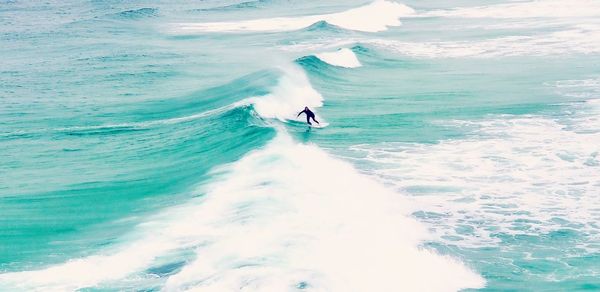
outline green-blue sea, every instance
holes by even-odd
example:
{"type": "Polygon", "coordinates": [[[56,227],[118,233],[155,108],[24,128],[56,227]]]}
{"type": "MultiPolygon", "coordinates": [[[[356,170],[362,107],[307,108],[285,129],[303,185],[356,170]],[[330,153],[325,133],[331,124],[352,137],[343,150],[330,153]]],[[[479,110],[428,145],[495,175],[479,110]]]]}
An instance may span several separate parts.
{"type": "Polygon", "coordinates": [[[121,0],[0,0],[0,291],[480,291],[600,291],[600,2],[595,0],[397,0],[300,1],[284,0],[125,1],[121,0]],[[317,122],[306,124],[305,106],[315,113],[317,122]]]}

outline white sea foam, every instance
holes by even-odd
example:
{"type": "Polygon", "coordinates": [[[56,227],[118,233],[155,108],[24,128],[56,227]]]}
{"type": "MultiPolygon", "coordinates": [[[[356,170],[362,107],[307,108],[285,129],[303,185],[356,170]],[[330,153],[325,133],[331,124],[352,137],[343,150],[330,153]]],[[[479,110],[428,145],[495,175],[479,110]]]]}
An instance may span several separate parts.
{"type": "Polygon", "coordinates": [[[485,57],[531,55],[582,54],[600,53],[600,2],[593,0],[537,0],[473,7],[465,7],[442,10],[436,10],[420,13],[417,17],[486,18],[492,20],[482,23],[463,25],[458,25],[458,29],[523,29],[548,28],[555,32],[530,35],[517,35],[478,41],[403,43],[398,43],[391,46],[398,50],[413,56],[440,57],[458,57],[481,56],[485,57]]]}
{"type": "Polygon", "coordinates": [[[414,194],[413,203],[421,208],[423,221],[431,223],[440,240],[450,244],[470,247],[495,246],[498,239],[494,234],[545,234],[563,228],[576,228],[590,237],[586,242],[581,242],[581,248],[593,248],[600,235],[600,228],[596,224],[600,219],[600,203],[597,196],[600,185],[600,107],[596,101],[573,105],[570,111],[577,113],[559,120],[553,120],[539,116],[519,117],[506,116],[482,121],[452,121],[444,124],[475,129],[472,138],[445,141],[434,145],[392,143],[376,145],[358,145],[353,148],[360,160],[372,162],[371,168],[365,170],[384,182],[404,192],[414,194]]]}
{"type": "Polygon", "coordinates": [[[289,45],[284,45],[278,46],[278,49],[285,51],[294,52],[319,51],[329,50],[336,49],[342,47],[359,43],[366,39],[358,38],[328,38],[328,39],[304,41],[298,41],[293,44],[289,45]]]}
{"type": "Polygon", "coordinates": [[[558,93],[566,96],[579,98],[584,99],[592,99],[587,102],[591,103],[596,102],[594,99],[600,99],[600,78],[589,78],[591,79],[577,80],[565,80],[559,81],[553,84],[556,88],[558,93]]]}
{"type": "Polygon", "coordinates": [[[539,0],[532,1],[508,3],[485,6],[456,8],[447,10],[436,10],[421,14],[420,16],[433,16],[454,17],[477,18],[571,18],[594,17],[600,16],[600,2],[593,0],[539,0]]]}
{"type": "Polygon", "coordinates": [[[419,224],[405,216],[406,206],[398,196],[360,175],[349,164],[333,159],[315,146],[297,144],[285,135],[281,135],[264,149],[250,154],[227,170],[225,180],[213,185],[198,213],[208,217],[197,225],[210,227],[210,245],[198,249],[197,259],[167,281],[167,289],[177,290],[181,287],[195,287],[200,291],[237,291],[244,288],[254,291],[289,291],[302,286],[309,291],[386,291],[392,289],[416,291],[452,291],[466,287],[480,287],[483,281],[455,260],[416,247],[425,234],[419,224]],[[436,274],[436,281],[427,281],[430,274],[436,274]]]}
{"type": "Polygon", "coordinates": [[[343,48],[333,52],[328,52],[318,53],[314,55],[324,62],[325,62],[331,65],[342,67],[350,68],[354,68],[362,66],[360,62],[357,57],[353,51],[347,48],[343,48]]]}
{"type": "Polygon", "coordinates": [[[371,45],[381,49],[404,55],[421,58],[455,58],[474,57],[483,58],[517,56],[539,56],[585,54],[600,54],[600,25],[575,25],[560,31],[536,35],[517,35],[483,40],[451,41],[414,42],[387,39],[371,38],[334,39],[322,42],[300,43],[288,46],[280,47],[284,50],[293,51],[318,50],[329,49],[335,47],[357,44],[371,45]]]}
{"type": "Polygon", "coordinates": [[[289,291],[293,290],[322,291],[455,291],[462,288],[483,286],[483,279],[456,260],[418,247],[427,234],[420,224],[405,215],[412,211],[406,201],[401,197],[355,171],[349,164],[332,158],[317,146],[297,144],[285,133],[281,134],[263,149],[252,152],[236,163],[215,170],[218,179],[199,191],[206,194],[182,206],[169,209],[139,227],[136,233],[139,238],[111,253],[86,257],[40,270],[0,274],[0,285],[22,289],[57,290],[70,290],[134,278],[143,280],[142,269],[150,267],[157,257],[177,249],[195,247],[196,260],[185,265],[182,270],[166,279],[165,291],[193,290],[204,291],[289,291]],[[436,280],[431,282],[431,275],[435,275],[436,280]]]}
{"type": "Polygon", "coordinates": [[[227,22],[195,23],[181,23],[176,25],[178,30],[188,32],[233,32],[256,31],[285,31],[302,29],[320,21],[325,21],[333,25],[347,29],[359,31],[372,32],[376,32],[385,30],[391,26],[397,26],[401,24],[399,18],[402,16],[413,14],[414,10],[407,6],[396,2],[377,0],[367,5],[337,13],[319,15],[292,17],[283,17],[227,22]]]}
{"type": "Polygon", "coordinates": [[[283,73],[275,87],[270,90],[270,93],[264,96],[251,97],[246,100],[246,102],[253,104],[256,111],[261,117],[271,119],[278,119],[282,121],[291,120],[295,120],[298,113],[306,106],[310,108],[317,108],[323,105],[323,96],[313,88],[303,70],[294,65],[280,67],[283,73]]]}
{"type": "Polygon", "coordinates": [[[392,40],[374,39],[363,41],[370,44],[399,53],[411,56],[431,58],[478,57],[520,56],[527,55],[543,56],[567,54],[595,54],[600,53],[600,26],[593,25],[579,25],[566,30],[546,34],[529,36],[512,36],[476,41],[452,41],[430,42],[405,42],[392,40]]]}
{"type": "Polygon", "coordinates": [[[71,291],[87,287],[92,287],[106,281],[114,281],[122,278],[151,264],[155,257],[177,247],[178,241],[170,242],[160,239],[155,240],[150,236],[144,240],[133,243],[113,253],[107,254],[99,254],[78,259],[74,259],[67,262],[39,270],[25,271],[0,274],[0,290],[8,291],[17,289],[23,291],[71,291]]]}

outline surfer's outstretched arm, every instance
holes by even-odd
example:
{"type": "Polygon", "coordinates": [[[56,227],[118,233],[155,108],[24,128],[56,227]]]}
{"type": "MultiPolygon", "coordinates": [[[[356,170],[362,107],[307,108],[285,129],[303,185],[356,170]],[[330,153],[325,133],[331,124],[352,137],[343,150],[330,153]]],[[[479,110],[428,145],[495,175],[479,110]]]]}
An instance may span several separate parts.
{"type": "Polygon", "coordinates": [[[302,113],[306,112],[304,110],[302,111],[299,113],[298,113],[297,117],[299,117],[302,113]]]}

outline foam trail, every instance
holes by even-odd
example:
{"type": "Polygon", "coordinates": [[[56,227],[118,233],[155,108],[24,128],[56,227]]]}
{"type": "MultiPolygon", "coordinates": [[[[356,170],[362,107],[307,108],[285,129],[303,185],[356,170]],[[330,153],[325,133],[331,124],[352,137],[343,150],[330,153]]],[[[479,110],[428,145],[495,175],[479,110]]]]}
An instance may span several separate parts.
{"type": "Polygon", "coordinates": [[[246,102],[253,104],[256,111],[261,117],[271,119],[277,119],[283,121],[296,119],[296,115],[306,106],[313,108],[317,108],[323,105],[323,96],[313,88],[303,70],[295,65],[289,65],[280,68],[284,73],[275,87],[271,89],[269,94],[264,96],[252,97],[246,100],[246,102]]]}
{"type": "Polygon", "coordinates": [[[401,16],[410,15],[414,13],[413,9],[405,5],[389,1],[384,1],[378,0],[364,6],[337,13],[318,15],[295,17],[282,17],[230,22],[194,23],[183,23],[177,24],[177,28],[182,31],[191,32],[233,32],[256,31],[286,31],[302,29],[320,21],[325,21],[336,26],[351,30],[370,32],[384,31],[391,26],[398,26],[402,23],[398,20],[401,16]]]}
{"type": "Polygon", "coordinates": [[[343,48],[333,52],[327,52],[315,54],[316,57],[325,62],[331,65],[348,68],[354,68],[362,66],[362,65],[353,51],[347,48],[343,48]]]}
{"type": "Polygon", "coordinates": [[[196,260],[184,266],[182,270],[166,279],[164,290],[171,291],[191,290],[212,291],[288,291],[298,289],[310,291],[387,291],[396,289],[408,291],[455,291],[463,288],[484,286],[483,279],[458,261],[417,247],[428,235],[419,223],[405,215],[410,212],[407,201],[357,172],[347,163],[334,159],[316,146],[297,144],[286,134],[281,132],[266,148],[250,153],[236,163],[217,169],[214,173],[220,178],[201,190],[206,195],[195,199],[185,205],[169,209],[138,227],[136,234],[138,238],[111,254],[91,256],[40,270],[0,274],[0,286],[23,289],[56,290],[70,290],[95,286],[102,283],[124,281],[131,278],[143,278],[142,271],[153,263],[157,257],[178,249],[196,247],[196,260]],[[436,281],[428,281],[432,274],[436,276],[436,281]]]}
{"type": "Polygon", "coordinates": [[[388,291],[396,289],[407,291],[452,291],[468,287],[481,287],[484,281],[457,261],[416,247],[427,236],[420,224],[406,216],[406,202],[376,183],[359,174],[347,163],[334,159],[315,146],[298,144],[283,132],[264,149],[250,154],[226,170],[223,180],[212,185],[203,204],[196,212],[202,219],[194,223],[209,230],[211,244],[197,249],[197,259],[167,281],[167,290],[177,291],[183,287],[194,287],[200,291],[237,291],[244,288],[253,291],[288,291],[298,289],[313,291],[388,291]],[[427,281],[431,274],[436,275],[436,281],[427,281]]]}

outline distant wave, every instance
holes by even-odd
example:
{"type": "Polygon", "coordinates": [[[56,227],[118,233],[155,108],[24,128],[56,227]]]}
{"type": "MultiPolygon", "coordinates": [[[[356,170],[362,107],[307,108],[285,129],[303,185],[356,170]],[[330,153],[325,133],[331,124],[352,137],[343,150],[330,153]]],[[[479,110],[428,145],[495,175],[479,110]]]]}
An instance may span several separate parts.
{"type": "Polygon", "coordinates": [[[532,55],[539,56],[575,54],[600,54],[600,24],[578,24],[567,27],[563,30],[535,35],[516,35],[473,41],[469,40],[461,41],[440,41],[420,42],[384,39],[378,38],[343,38],[327,40],[319,42],[315,41],[294,44],[280,47],[282,50],[298,52],[324,50],[358,44],[366,45],[404,55],[421,58],[450,58],[479,57],[484,58],[508,56],[528,56],[532,55]]]}
{"type": "Polygon", "coordinates": [[[329,14],[306,16],[269,18],[228,22],[192,23],[182,23],[175,25],[179,31],[190,32],[231,32],[274,31],[285,31],[296,30],[308,27],[317,22],[323,21],[336,26],[351,30],[370,32],[384,31],[391,26],[397,26],[401,24],[399,17],[414,13],[413,9],[405,5],[388,1],[379,0],[370,4],[342,12],[329,14]]]}
{"type": "MultiPolygon", "coordinates": [[[[124,132],[138,131],[161,126],[177,124],[217,115],[241,107],[250,106],[262,119],[276,119],[282,121],[295,120],[298,111],[306,106],[316,108],[323,106],[323,97],[311,85],[305,73],[297,65],[290,64],[279,68],[279,77],[274,85],[264,88],[265,94],[247,96],[231,103],[217,108],[171,118],[150,120],[148,121],[86,126],[74,126],[55,129],[56,132],[71,135],[90,135],[113,134],[124,132]]],[[[259,79],[263,77],[259,74],[252,74],[227,84],[227,88],[232,88],[232,86],[241,82],[250,82],[261,83],[254,80],[247,80],[251,77],[259,79]]],[[[230,100],[233,95],[237,95],[241,93],[228,91],[230,100]]],[[[193,102],[187,102],[186,107],[193,108],[193,102]]],[[[169,110],[177,112],[177,108],[169,110]]],[[[222,87],[218,87],[211,90],[217,90],[222,87]]],[[[168,108],[165,104],[161,108],[168,108]]],[[[257,90],[251,90],[247,92],[254,92],[257,90]]],[[[203,101],[207,96],[202,96],[203,101]]]]}
{"type": "Polygon", "coordinates": [[[532,55],[541,56],[565,54],[583,54],[600,53],[600,26],[592,25],[578,25],[566,30],[531,36],[510,36],[478,41],[454,41],[432,42],[407,42],[392,40],[377,39],[367,40],[361,42],[410,56],[431,58],[460,57],[488,57],[532,55]]]}
{"type": "Polygon", "coordinates": [[[314,55],[322,61],[334,66],[349,68],[354,68],[362,66],[362,65],[353,51],[347,48],[343,48],[333,52],[328,52],[318,53],[314,55]]]}
{"type": "Polygon", "coordinates": [[[254,8],[258,8],[262,7],[266,4],[272,2],[269,0],[256,0],[254,1],[247,1],[235,4],[201,9],[196,9],[193,11],[219,11],[234,10],[241,9],[254,8]]]}
{"type": "Polygon", "coordinates": [[[470,18],[549,18],[547,17],[557,18],[570,17],[568,18],[583,17],[591,17],[600,16],[600,2],[593,0],[539,0],[535,1],[521,2],[472,7],[457,8],[445,10],[437,10],[422,14],[422,16],[459,17],[470,18]]]}
{"type": "Polygon", "coordinates": [[[318,21],[303,29],[306,31],[322,31],[339,32],[343,30],[340,27],[332,25],[325,21],[318,21]]]}
{"type": "Polygon", "coordinates": [[[158,13],[158,9],[154,8],[139,8],[141,9],[129,10],[120,12],[115,15],[119,17],[126,19],[134,19],[148,17],[153,17],[157,15],[158,13]]]}

